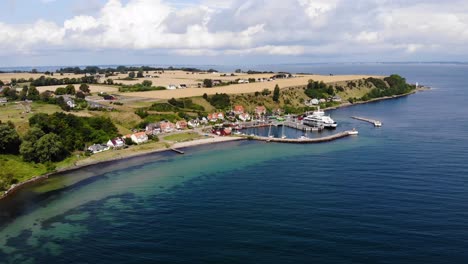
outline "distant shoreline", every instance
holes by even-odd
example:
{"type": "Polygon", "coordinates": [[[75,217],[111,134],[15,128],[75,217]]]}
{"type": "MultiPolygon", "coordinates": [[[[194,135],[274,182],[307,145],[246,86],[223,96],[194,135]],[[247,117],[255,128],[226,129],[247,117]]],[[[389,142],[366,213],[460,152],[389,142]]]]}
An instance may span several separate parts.
{"type": "MultiPolygon", "coordinates": [[[[199,139],[191,141],[175,143],[171,147],[146,151],[142,151],[137,153],[133,153],[101,161],[96,161],[64,168],[35,177],[27,181],[14,185],[0,196],[0,201],[12,195],[16,192],[25,187],[44,180],[52,176],[62,173],[75,171],[80,169],[99,164],[122,160],[128,159],[161,152],[171,151],[171,148],[187,148],[202,145],[243,140],[248,140],[244,137],[212,137],[204,139],[199,139]]],[[[343,103],[338,106],[326,108],[323,110],[332,110],[362,104],[364,104],[403,97],[423,91],[430,90],[430,88],[424,86],[405,94],[372,99],[371,100],[353,103],[343,103]]]]}

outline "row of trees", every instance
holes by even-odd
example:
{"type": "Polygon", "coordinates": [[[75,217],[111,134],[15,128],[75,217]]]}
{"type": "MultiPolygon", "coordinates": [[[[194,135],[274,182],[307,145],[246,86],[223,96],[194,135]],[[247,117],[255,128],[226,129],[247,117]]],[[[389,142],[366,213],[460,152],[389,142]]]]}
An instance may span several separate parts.
{"type": "Polygon", "coordinates": [[[81,83],[90,84],[95,84],[97,83],[97,79],[93,76],[86,76],[79,78],[66,78],[60,79],[49,77],[42,76],[37,79],[31,81],[30,84],[37,87],[42,86],[60,85],[75,84],[83,84],[81,83]]]}
{"type": "MultiPolygon", "coordinates": [[[[68,67],[62,68],[56,71],[58,73],[90,74],[102,74],[118,72],[122,73],[133,72],[137,72],[142,71],[140,72],[153,71],[160,71],[164,72],[166,70],[180,70],[190,72],[202,72],[205,71],[197,68],[189,67],[171,67],[173,66],[167,68],[159,67],[143,66],[139,67],[131,66],[119,66],[115,68],[110,67],[106,68],[102,68],[95,66],[88,66],[84,68],[76,67],[68,67]]],[[[210,69],[206,72],[218,72],[214,69],[210,69]]]]}
{"type": "Polygon", "coordinates": [[[318,81],[309,80],[308,84],[306,88],[305,93],[308,97],[313,98],[321,99],[323,98],[327,98],[334,95],[335,94],[334,89],[331,85],[327,86],[323,81],[318,82],[318,81]]]}
{"type": "Polygon", "coordinates": [[[0,154],[21,154],[24,160],[30,162],[38,162],[42,163],[59,161],[65,158],[74,151],[79,150],[83,150],[87,144],[99,143],[106,142],[109,138],[113,138],[117,136],[117,129],[109,118],[99,117],[78,117],[74,115],[61,113],[55,113],[51,115],[41,113],[33,116],[29,119],[30,128],[23,138],[18,135],[13,124],[9,122],[5,124],[0,123],[0,154]]]}

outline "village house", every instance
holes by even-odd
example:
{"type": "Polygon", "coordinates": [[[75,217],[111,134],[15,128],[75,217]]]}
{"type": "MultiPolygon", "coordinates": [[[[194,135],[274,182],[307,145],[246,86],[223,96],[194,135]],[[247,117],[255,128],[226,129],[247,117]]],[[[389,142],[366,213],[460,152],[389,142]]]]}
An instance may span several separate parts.
{"type": "Polygon", "coordinates": [[[241,105],[238,105],[234,106],[234,112],[236,115],[243,114],[245,111],[244,107],[241,105]]]}
{"type": "Polygon", "coordinates": [[[176,90],[177,88],[177,86],[173,84],[171,84],[167,86],[167,90],[176,90]]]}
{"type": "Polygon", "coordinates": [[[0,100],[0,104],[6,104],[8,102],[7,98],[3,97],[1,97],[0,100]]]}
{"type": "Polygon", "coordinates": [[[148,137],[145,132],[139,132],[131,135],[130,137],[134,143],[139,144],[144,143],[148,141],[148,137]]]}
{"type": "Polygon", "coordinates": [[[93,145],[89,147],[88,146],[88,151],[92,152],[94,154],[109,150],[110,148],[109,146],[101,144],[95,144],[93,145]]]}
{"type": "Polygon", "coordinates": [[[266,111],[267,113],[265,106],[257,106],[255,109],[255,115],[258,117],[266,115],[266,111]]]}
{"type": "Polygon", "coordinates": [[[246,121],[250,120],[250,115],[247,113],[243,113],[238,115],[238,119],[245,122],[246,121]]]}
{"type": "Polygon", "coordinates": [[[145,129],[145,133],[148,135],[156,135],[161,133],[161,128],[160,123],[150,123],[152,124],[148,124],[145,129]]]}
{"type": "Polygon", "coordinates": [[[173,123],[169,121],[161,121],[160,124],[160,129],[162,133],[169,133],[175,131],[176,128],[174,123],[173,123]]]}
{"type": "Polygon", "coordinates": [[[118,138],[111,139],[107,142],[107,146],[111,148],[120,148],[124,147],[125,143],[121,138],[117,137],[118,138]]]}
{"type": "Polygon", "coordinates": [[[186,121],[184,120],[179,120],[181,121],[177,121],[176,124],[176,128],[179,130],[184,130],[188,128],[188,125],[186,121]]]}
{"type": "Polygon", "coordinates": [[[187,87],[187,85],[185,84],[180,84],[179,87],[179,89],[186,89],[187,87]]]}
{"type": "Polygon", "coordinates": [[[208,115],[207,119],[211,122],[215,122],[219,120],[224,120],[224,114],[220,112],[218,113],[213,113],[208,115]]]}
{"type": "Polygon", "coordinates": [[[319,100],[315,98],[313,99],[311,99],[310,102],[311,105],[318,105],[319,104],[319,100]]]}
{"type": "Polygon", "coordinates": [[[341,102],[342,100],[340,96],[336,95],[332,97],[332,101],[335,102],[341,102]]]}
{"type": "Polygon", "coordinates": [[[200,120],[196,119],[193,119],[191,120],[187,123],[188,127],[193,128],[199,127],[200,125],[200,120]]]}
{"type": "Polygon", "coordinates": [[[238,80],[239,85],[240,84],[244,84],[245,82],[245,84],[249,83],[249,81],[244,79],[242,79],[238,80]]]}

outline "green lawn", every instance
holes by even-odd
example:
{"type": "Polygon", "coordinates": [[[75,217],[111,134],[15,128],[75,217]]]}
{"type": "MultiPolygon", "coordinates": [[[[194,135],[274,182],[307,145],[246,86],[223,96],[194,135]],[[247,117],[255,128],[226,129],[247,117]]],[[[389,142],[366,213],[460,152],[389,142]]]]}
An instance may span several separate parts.
{"type": "Polygon", "coordinates": [[[24,162],[20,156],[8,155],[0,155],[0,168],[2,168],[0,172],[0,192],[3,188],[7,188],[11,184],[21,182],[23,182],[32,178],[46,173],[48,168],[43,164],[39,164],[24,162]],[[11,178],[12,179],[6,179],[11,178]]]}
{"type": "Polygon", "coordinates": [[[164,140],[168,141],[179,142],[189,141],[201,138],[203,138],[204,137],[199,134],[194,132],[188,132],[186,133],[176,134],[164,137],[164,140]]]}

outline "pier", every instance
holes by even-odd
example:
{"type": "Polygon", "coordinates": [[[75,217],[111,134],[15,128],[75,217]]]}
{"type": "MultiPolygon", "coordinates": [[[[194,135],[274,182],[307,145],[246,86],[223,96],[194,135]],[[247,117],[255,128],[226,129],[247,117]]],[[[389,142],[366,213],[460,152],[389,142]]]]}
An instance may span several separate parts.
{"type": "Polygon", "coordinates": [[[277,127],[280,126],[284,126],[295,129],[307,132],[315,132],[320,131],[324,129],[323,127],[313,127],[305,125],[300,122],[288,121],[276,121],[269,123],[263,122],[259,123],[247,122],[242,123],[241,125],[243,129],[251,128],[266,127],[273,126],[277,127]]]}
{"type": "Polygon", "coordinates": [[[304,131],[308,132],[311,131],[319,131],[323,130],[323,127],[311,127],[298,122],[285,121],[281,123],[278,123],[279,126],[283,125],[288,127],[304,131]]]}
{"type": "Polygon", "coordinates": [[[382,123],[380,121],[366,118],[354,116],[351,117],[351,118],[362,121],[371,123],[376,127],[381,127],[382,125],[382,123]]]}
{"type": "Polygon", "coordinates": [[[173,148],[171,148],[169,149],[179,154],[185,154],[185,152],[181,150],[173,148]]]}
{"type": "Polygon", "coordinates": [[[256,140],[269,142],[286,143],[306,144],[309,143],[319,143],[333,141],[342,138],[357,134],[357,131],[353,130],[355,131],[346,131],[332,135],[324,137],[316,138],[301,138],[297,139],[281,138],[276,138],[264,137],[254,136],[253,139],[256,140]]]}

